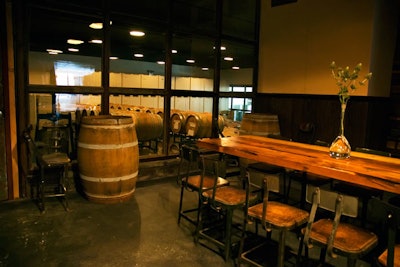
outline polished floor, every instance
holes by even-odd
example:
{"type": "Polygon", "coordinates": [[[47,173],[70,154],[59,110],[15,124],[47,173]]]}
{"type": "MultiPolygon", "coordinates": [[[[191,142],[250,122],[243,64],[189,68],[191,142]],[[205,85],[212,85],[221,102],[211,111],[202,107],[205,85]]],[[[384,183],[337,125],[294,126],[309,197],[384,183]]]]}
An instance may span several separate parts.
{"type": "MultiPolygon", "coordinates": [[[[40,213],[36,205],[30,200],[20,200],[0,203],[0,266],[114,266],[172,266],[235,266],[233,261],[224,262],[223,258],[201,245],[194,245],[192,234],[193,226],[183,220],[179,226],[177,222],[177,214],[179,199],[179,187],[173,177],[154,182],[139,183],[134,195],[130,200],[116,204],[98,204],[88,201],[74,190],[68,194],[70,211],[66,212],[60,202],[55,198],[46,199],[46,210],[44,214],[40,213]]],[[[329,259],[331,266],[346,266],[343,258],[329,259]]],[[[293,235],[288,236],[288,246],[297,249],[297,238],[293,235]]],[[[370,266],[367,262],[358,261],[357,266],[370,266]]],[[[286,266],[294,266],[289,261],[286,266]]],[[[193,204],[196,198],[192,198],[193,204]]]]}

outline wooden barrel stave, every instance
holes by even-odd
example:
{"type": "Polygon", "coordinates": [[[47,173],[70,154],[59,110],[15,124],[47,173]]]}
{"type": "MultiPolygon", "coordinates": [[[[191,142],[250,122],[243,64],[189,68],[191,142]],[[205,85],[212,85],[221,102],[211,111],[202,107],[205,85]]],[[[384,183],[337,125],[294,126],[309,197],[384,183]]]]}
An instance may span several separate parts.
{"type": "Polygon", "coordinates": [[[82,186],[84,193],[89,200],[100,203],[113,203],[125,201],[130,198],[135,190],[138,173],[138,145],[135,128],[131,117],[115,116],[108,116],[86,117],[82,119],[78,145],[78,165],[82,186]]]}

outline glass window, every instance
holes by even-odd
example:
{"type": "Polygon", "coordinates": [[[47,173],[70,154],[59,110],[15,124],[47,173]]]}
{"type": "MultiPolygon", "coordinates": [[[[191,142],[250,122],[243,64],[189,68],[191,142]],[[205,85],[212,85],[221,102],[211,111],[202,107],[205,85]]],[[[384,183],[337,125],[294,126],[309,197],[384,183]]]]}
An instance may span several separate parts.
{"type": "Polygon", "coordinates": [[[172,89],[199,91],[213,91],[213,81],[215,58],[213,41],[209,39],[197,37],[189,37],[177,36],[173,38],[172,47],[173,51],[172,56],[172,89]]]}
{"type": "Polygon", "coordinates": [[[238,85],[242,84],[251,85],[253,84],[253,71],[255,60],[254,51],[254,47],[251,45],[242,44],[235,42],[226,41],[222,43],[221,52],[221,59],[220,82],[220,91],[225,92],[231,91],[230,85],[234,84],[238,85]]]}
{"type": "Polygon", "coordinates": [[[129,26],[123,24],[114,20],[111,29],[111,46],[110,69],[110,87],[142,88],[163,89],[164,85],[165,51],[165,35],[161,32],[155,31],[150,28],[146,27],[139,23],[133,23],[129,26]]]}
{"type": "Polygon", "coordinates": [[[95,33],[89,26],[91,22],[99,20],[94,18],[76,15],[65,14],[54,11],[50,11],[33,8],[31,15],[29,65],[29,84],[79,86],[83,85],[92,86],[101,86],[99,77],[101,72],[102,36],[101,32],[95,33]]]}

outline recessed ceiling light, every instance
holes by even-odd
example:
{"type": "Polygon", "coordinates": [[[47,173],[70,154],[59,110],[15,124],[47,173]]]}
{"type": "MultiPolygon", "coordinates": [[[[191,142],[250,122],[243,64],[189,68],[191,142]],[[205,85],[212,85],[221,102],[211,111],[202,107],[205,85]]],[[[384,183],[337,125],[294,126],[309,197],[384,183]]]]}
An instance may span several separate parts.
{"type": "Polygon", "coordinates": [[[195,63],[195,60],[191,59],[187,59],[186,62],[189,63],[195,63]]]}
{"type": "Polygon", "coordinates": [[[145,33],[141,31],[133,30],[134,31],[130,31],[130,35],[133,36],[137,37],[141,37],[145,35],[145,33]]]}
{"type": "MultiPolygon", "coordinates": [[[[94,22],[96,23],[91,23],[89,26],[90,28],[98,30],[98,29],[102,29],[103,27],[103,23],[99,22],[94,22]]],[[[110,25],[112,25],[112,21],[110,21],[110,25]]]]}
{"type": "Polygon", "coordinates": [[[55,49],[46,49],[46,51],[50,54],[58,54],[63,53],[63,51],[55,49]]]}
{"type": "Polygon", "coordinates": [[[102,40],[95,39],[88,42],[92,43],[101,44],[102,44],[102,40]]]}
{"type": "Polygon", "coordinates": [[[75,39],[68,39],[67,42],[68,44],[77,45],[84,43],[84,41],[75,39]]]}
{"type": "MultiPolygon", "coordinates": [[[[222,46],[220,48],[221,51],[225,51],[226,49],[226,47],[222,46]]],[[[215,47],[212,48],[215,49],[215,47]]]]}
{"type": "Polygon", "coordinates": [[[202,70],[205,71],[209,70],[209,68],[205,67],[203,67],[202,70]]]}
{"type": "Polygon", "coordinates": [[[174,54],[176,54],[178,51],[174,49],[173,48],[171,52],[174,54]]]}
{"type": "Polygon", "coordinates": [[[114,56],[110,56],[109,59],[111,60],[115,60],[119,58],[115,56],[114,56]]]}
{"type": "Polygon", "coordinates": [[[73,52],[79,52],[79,49],[75,48],[68,48],[68,51],[73,52]]]}
{"type": "Polygon", "coordinates": [[[139,53],[135,53],[134,56],[135,57],[139,58],[143,58],[144,56],[144,55],[139,53]]]}
{"type": "Polygon", "coordinates": [[[224,57],[224,60],[227,61],[233,61],[233,58],[231,57],[224,57]]]}
{"type": "Polygon", "coordinates": [[[102,29],[103,28],[103,24],[100,22],[98,23],[91,23],[89,26],[90,28],[95,29],[102,29]]]}
{"type": "Polygon", "coordinates": [[[237,70],[241,68],[237,66],[233,66],[232,69],[237,70]]]}
{"type": "Polygon", "coordinates": [[[166,63],[163,61],[157,61],[157,65],[158,64],[162,65],[166,63]]]}

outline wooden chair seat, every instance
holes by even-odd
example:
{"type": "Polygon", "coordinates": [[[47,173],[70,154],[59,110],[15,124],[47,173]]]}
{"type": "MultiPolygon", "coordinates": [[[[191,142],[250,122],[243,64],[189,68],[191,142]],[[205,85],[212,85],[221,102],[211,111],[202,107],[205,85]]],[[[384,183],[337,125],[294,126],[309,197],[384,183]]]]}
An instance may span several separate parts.
{"type": "MultiPolygon", "coordinates": [[[[394,259],[394,267],[400,267],[400,244],[399,244],[395,246],[394,251],[395,258],[394,259]]],[[[383,265],[384,266],[388,266],[386,265],[387,261],[388,250],[386,249],[379,257],[378,259],[379,263],[383,265]]]]}
{"type": "MultiPolygon", "coordinates": [[[[237,206],[242,205],[245,203],[246,199],[246,192],[245,190],[229,186],[231,187],[222,187],[216,188],[215,195],[215,202],[226,206],[237,206]]],[[[213,193],[210,189],[210,191],[207,191],[203,192],[203,196],[209,199],[213,197],[213,193]]],[[[257,194],[251,193],[253,194],[249,194],[249,202],[255,201],[257,197],[257,194]]]]}
{"type": "MultiPolygon", "coordinates": [[[[356,254],[363,255],[365,254],[377,245],[378,241],[378,237],[373,233],[365,229],[355,226],[351,224],[341,222],[338,226],[335,238],[333,245],[333,252],[342,255],[356,254]]],[[[313,243],[317,242],[321,245],[326,244],[328,238],[331,234],[332,230],[333,221],[329,219],[321,219],[314,223],[311,231],[309,236],[313,243]]]]}
{"type": "MultiPolygon", "coordinates": [[[[307,222],[309,217],[309,212],[284,203],[269,200],[269,179],[266,177],[263,182],[263,202],[249,207],[247,214],[248,221],[256,221],[256,227],[255,231],[257,235],[258,229],[258,223],[260,223],[267,234],[267,240],[263,244],[250,247],[251,248],[244,249],[244,245],[246,237],[245,233],[242,237],[240,248],[240,254],[239,263],[243,261],[251,265],[262,266],[257,261],[257,260],[252,257],[250,252],[262,246],[270,241],[271,234],[271,230],[275,230],[279,231],[278,251],[277,252],[276,265],[279,267],[283,267],[285,260],[286,234],[289,231],[301,226],[307,222]]],[[[264,255],[268,255],[266,251],[264,255]]],[[[272,259],[268,259],[269,263],[272,259]]]]}
{"type": "MultiPolygon", "coordinates": [[[[194,176],[189,176],[187,180],[184,178],[182,182],[187,183],[187,187],[191,188],[192,189],[197,190],[200,188],[201,180],[202,179],[201,175],[192,175],[194,176]]],[[[203,190],[212,189],[214,186],[214,178],[209,176],[205,176],[203,179],[203,190]]],[[[228,185],[229,185],[229,181],[223,178],[219,177],[217,181],[217,187],[228,185]]]]}
{"type": "MultiPolygon", "coordinates": [[[[308,212],[286,204],[279,202],[273,201],[269,201],[267,211],[265,216],[265,220],[267,224],[275,226],[273,228],[291,230],[305,223],[308,219],[309,214],[308,212]]],[[[259,204],[249,207],[248,212],[248,216],[253,217],[261,221],[262,219],[263,207],[263,203],[259,203],[259,204]]]]}
{"type": "MultiPolygon", "coordinates": [[[[204,227],[202,218],[200,216],[197,233],[196,240],[203,245],[220,254],[224,257],[225,261],[232,255],[232,245],[237,232],[233,230],[238,228],[239,231],[244,231],[244,222],[238,227],[234,224],[233,215],[235,209],[240,209],[243,214],[243,218],[245,218],[247,213],[249,203],[254,203],[259,196],[255,193],[250,193],[249,178],[245,177],[244,182],[244,189],[236,187],[231,185],[227,186],[217,187],[217,183],[219,166],[221,163],[218,159],[204,158],[204,166],[206,166],[208,162],[215,166],[214,179],[215,179],[214,186],[211,190],[203,191],[202,196],[206,203],[214,210],[218,211],[218,216],[222,216],[224,223],[223,229],[217,224],[204,227]],[[214,235],[217,231],[218,235],[214,235]]],[[[199,204],[202,205],[203,201],[199,204]]],[[[201,207],[200,210],[204,210],[201,207]]]]}
{"type": "Polygon", "coordinates": [[[338,254],[347,258],[347,267],[355,267],[357,259],[361,258],[377,246],[378,242],[378,238],[376,234],[364,228],[348,223],[343,222],[341,219],[342,215],[355,218],[357,215],[357,210],[358,202],[356,198],[321,189],[308,185],[307,190],[307,201],[312,202],[312,205],[309,220],[306,227],[302,229],[302,234],[297,259],[297,266],[301,265],[302,249],[304,245],[305,251],[305,257],[307,261],[309,257],[308,251],[314,245],[320,248],[320,263],[324,264],[327,255],[335,259],[338,254]],[[326,212],[330,212],[334,219],[328,218],[323,218],[315,220],[317,209],[322,209],[326,212]]]}

